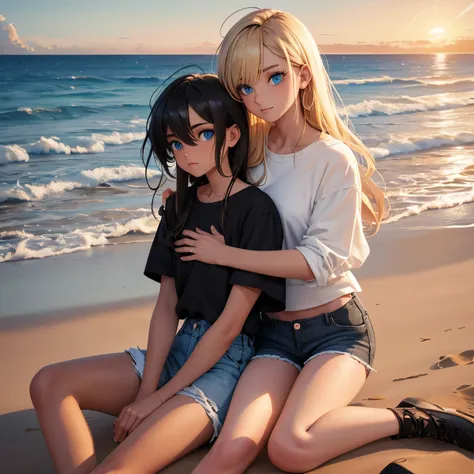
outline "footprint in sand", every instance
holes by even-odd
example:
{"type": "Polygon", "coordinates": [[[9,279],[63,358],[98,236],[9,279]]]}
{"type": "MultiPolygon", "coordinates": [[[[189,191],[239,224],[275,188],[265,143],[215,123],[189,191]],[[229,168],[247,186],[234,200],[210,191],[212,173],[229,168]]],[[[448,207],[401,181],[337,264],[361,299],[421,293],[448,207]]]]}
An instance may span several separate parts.
{"type": "Polygon", "coordinates": [[[467,385],[462,385],[458,387],[454,390],[453,391],[456,395],[462,398],[467,401],[468,404],[474,407],[474,385],[469,385],[465,384],[467,385]]]}
{"type": "Polygon", "coordinates": [[[468,350],[458,354],[454,354],[445,356],[441,356],[439,361],[429,368],[432,370],[436,370],[448,368],[463,365],[468,365],[474,363],[474,350],[468,350]]]}

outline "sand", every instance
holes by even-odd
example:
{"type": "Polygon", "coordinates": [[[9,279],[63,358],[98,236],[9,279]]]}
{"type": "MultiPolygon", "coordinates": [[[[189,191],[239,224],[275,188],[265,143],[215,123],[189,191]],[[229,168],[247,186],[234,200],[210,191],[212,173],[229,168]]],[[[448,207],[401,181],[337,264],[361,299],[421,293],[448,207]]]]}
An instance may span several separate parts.
{"type": "MultiPolygon", "coordinates": [[[[474,228],[437,229],[429,231],[400,231],[400,227],[393,223],[370,241],[372,252],[364,268],[356,273],[364,290],[361,297],[371,316],[376,331],[377,351],[374,366],[378,372],[372,374],[353,404],[375,407],[393,406],[406,396],[421,397],[474,414],[474,321],[471,297],[474,293],[474,228]]],[[[0,471],[5,474],[54,473],[28,394],[29,382],[37,370],[47,364],[66,359],[110,352],[118,352],[130,346],[145,346],[150,315],[156,295],[141,295],[141,299],[122,301],[40,314],[20,315],[0,318],[0,375],[2,382],[0,402],[0,471]]],[[[312,472],[324,474],[341,473],[378,473],[390,462],[397,459],[405,459],[402,465],[417,473],[474,473],[474,454],[442,442],[427,439],[399,440],[384,439],[342,456],[312,472]]],[[[113,417],[95,412],[85,412],[95,439],[98,458],[102,459],[115,447],[112,439],[113,417]]],[[[205,453],[205,447],[164,470],[168,474],[188,473],[205,453]]],[[[281,472],[269,464],[267,456],[263,453],[247,473],[272,473],[281,472]]],[[[81,279],[81,275],[71,276],[72,281],[81,279]]]]}

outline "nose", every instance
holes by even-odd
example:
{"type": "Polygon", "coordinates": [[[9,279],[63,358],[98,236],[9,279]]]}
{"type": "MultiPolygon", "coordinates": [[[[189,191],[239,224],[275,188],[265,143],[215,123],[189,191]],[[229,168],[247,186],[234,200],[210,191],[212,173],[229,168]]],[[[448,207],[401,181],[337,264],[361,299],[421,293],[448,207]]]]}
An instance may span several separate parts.
{"type": "Polygon", "coordinates": [[[255,104],[259,106],[261,105],[261,95],[258,95],[256,90],[255,92],[254,90],[253,99],[255,104]]]}

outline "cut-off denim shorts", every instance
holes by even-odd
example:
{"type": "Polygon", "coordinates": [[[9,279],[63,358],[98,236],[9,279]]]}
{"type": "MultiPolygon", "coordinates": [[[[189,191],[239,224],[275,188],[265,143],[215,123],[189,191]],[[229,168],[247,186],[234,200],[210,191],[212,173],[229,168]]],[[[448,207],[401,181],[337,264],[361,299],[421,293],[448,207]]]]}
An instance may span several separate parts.
{"type": "Polygon", "coordinates": [[[316,357],[323,354],[346,354],[359,362],[366,367],[367,373],[373,370],[372,365],[375,353],[375,335],[368,314],[357,295],[352,294],[352,298],[343,306],[335,311],[304,319],[294,320],[290,322],[274,319],[264,315],[263,325],[256,337],[255,342],[256,353],[254,358],[276,358],[289,363],[301,371],[303,366],[316,357]]]}
{"type": "MultiPolygon", "coordinates": [[[[254,353],[252,340],[246,335],[240,334],[234,340],[226,352],[214,367],[197,379],[194,383],[180,391],[178,394],[190,397],[202,406],[213,424],[214,432],[210,442],[214,441],[220,431],[229,407],[232,396],[238,381],[244,369],[252,357],[254,353]]],[[[194,349],[211,325],[205,320],[186,319],[176,335],[159,379],[158,388],[162,387],[175,375],[188,359],[194,349]]],[[[147,351],[139,348],[131,348],[125,351],[131,356],[136,373],[142,379],[147,351]]]]}

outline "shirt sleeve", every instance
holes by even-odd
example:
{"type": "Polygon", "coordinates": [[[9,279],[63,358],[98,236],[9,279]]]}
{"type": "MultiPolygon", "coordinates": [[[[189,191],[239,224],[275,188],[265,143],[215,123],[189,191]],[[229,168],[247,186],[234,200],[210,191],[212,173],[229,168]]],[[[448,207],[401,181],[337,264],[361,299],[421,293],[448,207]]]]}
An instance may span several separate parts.
{"type": "Polygon", "coordinates": [[[316,201],[311,215],[308,229],[304,236],[300,245],[295,248],[302,253],[314,274],[314,280],[302,283],[306,286],[312,287],[317,286],[325,287],[348,270],[360,267],[367,257],[370,250],[364,234],[361,216],[361,189],[355,184],[350,187],[341,189],[316,201]]]}
{"type": "MultiPolygon", "coordinates": [[[[161,282],[161,276],[163,275],[175,278],[176,274],[175,252],[171,242],[170,235],[168,231],[168,227],[171,218],[170,213],[162,206],[159,211],[161,218],[158,229],[155,235],[146,264],[144,274],[151,279],[157,282],[161,282]]],[[[169,197],[167,208],[171,208],[173,203],[169,197]]]]}
{"type": "MultiPolygon", "coordinates": [[[[283,241],[283,230],[280,217],[275,207],[274,211],[267,212],[262,215],[261,213],[255,213],[247,218],[243,227],[242,236],[239,247],[247,250],[264,251],[274,251],[282,249],[283,241]]],[[[230,284],[245,286],[261,289],[262,292],[256,304],[258,310],[268,312],[276,312],[285,310],[285,280],[281,278],[259,274],[238,269],[234,269],[230,279],[230,284]]]]}

